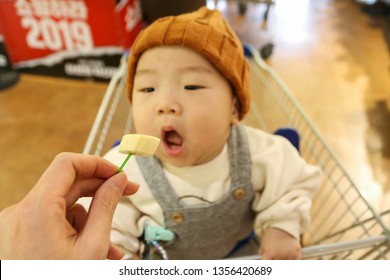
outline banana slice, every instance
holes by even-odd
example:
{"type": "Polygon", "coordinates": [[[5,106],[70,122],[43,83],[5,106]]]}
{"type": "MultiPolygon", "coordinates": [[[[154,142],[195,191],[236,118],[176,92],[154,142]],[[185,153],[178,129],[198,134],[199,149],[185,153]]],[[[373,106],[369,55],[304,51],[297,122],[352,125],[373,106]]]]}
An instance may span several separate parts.
{"type": "Polygon", "coordinates": [[[119,152],[127,154],[130,154],[138,156],[152,156],[155,152],[160,142],[159,138],[147,135],[139,134],[128,134],[124,135],[119,146],[119,152]]]}

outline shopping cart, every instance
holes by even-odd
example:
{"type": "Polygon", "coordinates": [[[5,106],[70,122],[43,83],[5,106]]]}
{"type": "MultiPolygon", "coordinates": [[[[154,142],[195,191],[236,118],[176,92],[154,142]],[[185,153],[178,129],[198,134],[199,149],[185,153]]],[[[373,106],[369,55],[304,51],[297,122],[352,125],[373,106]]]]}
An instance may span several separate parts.
{"type": "MultiPolygon", "coordinates": [[[[390,259],[390,230],[383,220],[390,214],[390,210],[379,214],[364,197],[343,167],[316,127],[306,114],[300,105],[274,70],[263,61],[256,49],[246,47],[246,53],[250,62],[252,102],[250,110],[243,122],[271,133],[280,128],[291,128],[299,133],[301,156],[308,162],[321,167],[323,174],[323,181],[319,192],[314,199],[311,215],[312,219],[312,224],[308,231],[302,236],[303,254],[304,259],[390,259]]],[[[117,140],[124,134],[134,132],[132,123],[131,108],[124,92],[126,68],[126,56],[124,56],[117,72],[111,80],[102,102],[88,138],[83,153],[101,155],[108,151],[117,140]]],[[[239,259],[254,259],[260,256],[248,256],[239,259]]]]}

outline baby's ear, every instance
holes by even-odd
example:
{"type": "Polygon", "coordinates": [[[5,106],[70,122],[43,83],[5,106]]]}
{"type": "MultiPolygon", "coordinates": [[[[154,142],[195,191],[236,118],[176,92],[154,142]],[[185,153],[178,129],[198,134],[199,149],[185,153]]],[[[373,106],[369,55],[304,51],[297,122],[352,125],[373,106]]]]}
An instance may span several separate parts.
{"type": "Polygon", "coordinates": [[[238,107],[239,109],[239,104],[236,97],[234,97],[232,104],[233,104],[232,109],[231,124],[238,124],[239,122],[239,112],[238,107]]]}

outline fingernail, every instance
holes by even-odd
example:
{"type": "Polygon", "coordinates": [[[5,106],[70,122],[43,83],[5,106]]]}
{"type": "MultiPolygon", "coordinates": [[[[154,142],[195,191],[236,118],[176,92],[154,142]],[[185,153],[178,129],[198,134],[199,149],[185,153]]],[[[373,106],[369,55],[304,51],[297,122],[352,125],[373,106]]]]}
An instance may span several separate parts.
{"type": "Polygon", "coordinates": [[[140,188],[140,184],[136,183],[137,182],[128,181],[128,183],[130,183],[136,186],[137,190],[140,188]]]}

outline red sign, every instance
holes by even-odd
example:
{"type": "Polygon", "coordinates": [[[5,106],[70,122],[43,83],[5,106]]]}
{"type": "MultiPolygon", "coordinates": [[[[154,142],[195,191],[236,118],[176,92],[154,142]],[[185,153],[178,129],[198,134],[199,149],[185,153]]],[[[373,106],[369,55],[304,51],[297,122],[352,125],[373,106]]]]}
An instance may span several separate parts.
{"type": "Polygon", "coordinates": [[[140,8],[137,0],[127,0],[121,1],[107,0],[15,0],[0,0],[0,23],[3,34],[12,63],[17,67],[24,67],[32,61],[39,64],[40,59],[45,58],[40,64],[49,64],[56,60],[81,56],[118,54],[131,46],[136,36],[140,32],[142,25],[140,8]]]}

